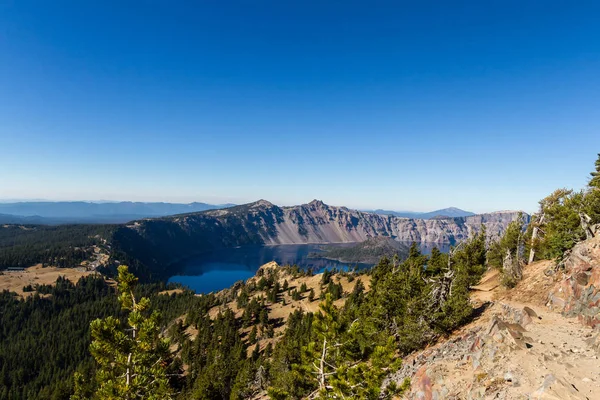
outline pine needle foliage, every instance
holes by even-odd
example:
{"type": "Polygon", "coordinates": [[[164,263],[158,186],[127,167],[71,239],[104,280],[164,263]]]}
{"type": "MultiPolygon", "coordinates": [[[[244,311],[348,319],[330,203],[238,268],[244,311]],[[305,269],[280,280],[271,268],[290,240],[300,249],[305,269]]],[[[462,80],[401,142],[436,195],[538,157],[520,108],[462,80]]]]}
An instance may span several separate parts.
{"type": "Polygon", "coordinates": [[[591,179],[589,183],[588,184],[589,187],[593,188],[600,189],[600,154],[599,152],[597,160],[595,162],[595,171],[594,171],[590,173],[591,177],[591,179]]]}
{"type": "Polygon", "coordinates": [[[324,301],[319,305],[320,311],[315,314],[312,326],[314,340],[303,348],[302,363],[296,366],[298,372],[309,379],[316,388],[309,397],[316,399],[334,399],[349,398],[369,400],[382,398],[381,384],[385,375],[397,369],[400,365],[400,359],[395,357],[395,345],[392,338],[366,351],[361,351],[360,341],[363,334],[361,323],[358,319],[351,321],[347,320],[334,304],[332,295],[327,294],[324,301]]]}
{"type": "Polygon", "coordinates": [[[91,324],[92,341],[90,351],[98,366],[95,378],[95,387],[91,392],[87,392],[85,383],[81,374],[75,374],[75,393],[71,398],[72,400],[95,399],[101,400],[118,399],[131,400],[135,399],[168,400],[175,398],[169,381],[168,368],[173,361],[169,348],[169,340],[161,336],[159,313],[150,311],[150,299],[143,297],[137,300],[133,292],[139,280],[129,271],[127,265],[118,267],[118,290],[121,309],[128,314],[124,325],[118,318],[111,316],[104,319],[96,319],[91,324]]]}

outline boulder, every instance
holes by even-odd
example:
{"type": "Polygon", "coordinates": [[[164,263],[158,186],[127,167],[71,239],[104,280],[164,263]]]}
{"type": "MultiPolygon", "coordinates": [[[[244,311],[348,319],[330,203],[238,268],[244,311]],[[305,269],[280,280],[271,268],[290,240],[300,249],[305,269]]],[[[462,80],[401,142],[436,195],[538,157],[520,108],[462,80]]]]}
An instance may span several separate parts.
{"type": "Polygon", "coordinates": [[[577,317],[582,324],[589,327],[595,328],[600,326],[600,237],[596,237],[577,244],[564,260],[563,264],[565,269],[562,279],[557,283],[549,295],[548,306],[568,317],[577,317]]]}

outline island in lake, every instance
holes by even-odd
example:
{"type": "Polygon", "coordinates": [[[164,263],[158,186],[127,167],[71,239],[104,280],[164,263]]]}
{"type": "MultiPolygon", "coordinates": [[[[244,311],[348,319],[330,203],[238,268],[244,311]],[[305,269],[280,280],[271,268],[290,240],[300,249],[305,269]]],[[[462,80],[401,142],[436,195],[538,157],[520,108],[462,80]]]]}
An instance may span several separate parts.
{"type": "Polygon", "coordinates": [[[399,242],[389,237],[374,237],[350,247],[328,246],[321,246],[321,252],[317,253],[311,253],[308,257],[315,258],[323,258],[337,261],[347,263],[375,264],[384,256],[390,257],[397,256],[402,260],[408,257],[409,247],[405,244],[399,242]]]}

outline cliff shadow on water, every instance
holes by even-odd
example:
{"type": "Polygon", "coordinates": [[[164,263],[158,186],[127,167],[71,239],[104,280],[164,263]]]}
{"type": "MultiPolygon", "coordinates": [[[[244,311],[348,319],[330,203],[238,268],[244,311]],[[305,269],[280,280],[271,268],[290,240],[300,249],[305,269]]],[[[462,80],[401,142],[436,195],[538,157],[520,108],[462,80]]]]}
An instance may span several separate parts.
{"type": "MultiPolygon", "coordinates": [[[[241,280],[245,280],[253,276],[259,267],[269,262],[274,261],[281,265],[296,265],[303,269],[309,269],[318,274],[326,269],[334,269],[346,270],[355,268],[363,269],[372,267],[378,260],[357,261],[338,260],[327,258],[326,254],[333,249],[342,251],[347,250],[351,251],[361,243],[328,244],[327,245],[313,244],[265,246],[240,246],[235,248],[221,249],[206,252],[179,263],[174,269],[175,273],[168,281],[179,283],[189,287],[198,293],[206,293],[226,288],[241,280]]],[[[448,251],[449,245],[420,244],[421,252],[430,253],[434,246],[443,251],[448,251]]],[[[408,249],[409,243],[398,243],[404,248],[408,249]]]]}

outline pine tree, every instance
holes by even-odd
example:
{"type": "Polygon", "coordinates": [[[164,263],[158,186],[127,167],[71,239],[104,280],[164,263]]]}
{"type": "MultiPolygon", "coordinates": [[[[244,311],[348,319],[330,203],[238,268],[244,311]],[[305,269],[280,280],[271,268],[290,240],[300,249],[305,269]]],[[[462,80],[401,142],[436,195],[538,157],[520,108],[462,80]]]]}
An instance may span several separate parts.
{"type": "Polygon", "coordinates": [[[248,337],[248,342],[249,344],[253,344],[256,343],[257,339],[257,334],[258,336],[256,325],[254,325],[248,337]]]}
{"type": "Polygon", "coordinates": [[[595,171],[590,173],[591,177],[592,177],[588,185],[592,188],[600,189],[600,152],[597,159],[595,163],[595,171]]]}
{"type": "Polygon", "coordinates": [[[448,256],[446,253],[442,253],[437,247],[434,247],[431,252],[427,265],[426,270],[426,275],[430,276],[434,276],[438,274],[447,266],[448,262],[448,256]]]}
{"type": "Polygon", "coordinates": [[[295,289],[292,293],[292,299],[295,301],[297,301],[301,299],[301,297],[300,293],[296,290],[295,289]]]}
{"type": "Polygon", "coordinates": [[[266,308],[262,308],[260,311],[259,316],[259,321],[264,327],[267,323],[268,324],[269,317],[268,316],[268,312],[266,308]]]}
{"type": "Polygon", "coordinates": [[[524,220],[522,214],[519,214],[518,218],[509,224],[503,236],[497,241],[493,243],[487,253],[487,261],[489,265],[499,269],[502,274],[502,283],[508,287],[513,287],[522,277],[523,252],[525,244],[525,236],[523,231],[524,225],[524,220]]]}
{"type": "MultiPolygon", "coordinates": [[[[529,256],[530,263],[536,259],[560,259],[565,251],[573,247],[575,243],[585,237],[585,233],[582,228],[580,213],[582,206],[584,193],[565,189],[559,189],[540,201],[540,210],[532,219],[527,234],[528,238],[527,243],[530,251],[529,256]]],[[[493,254],[496,259],[491,261],[498,266],[499,262],[498,254],[493,254]]]]}
{"type": "Polygon", "coordinates": [[[140,399],[165,400],[173,398],[173,391],[170,385],[167,371],[172,362],[171,354],[169,350],[169,340],[160,336],[159,314],[155,312],[150,313],[150,300],[145,297],[137,300],[133,292],[139,280],[128,271],[128,267],[123,265],[118,267],[118,288],[121,307],[127,314],[127,320],[124,328],[120,320],[112,316],[102,319],[96,319],[91,324],[92,343],[89,348],[98,365],[95,380],[96,388],[93,394],[85,393],[83,376],[75,374],[75,393],[71,398],[72,400],[95,399],[140,399]]]}
{"type": "Polygon", "coordinates": [[[359,321],[346,322],[335,306],[331,294],[326,294],[325,301],[320,304],[320,312],[315,315],[312,327],[315,337],[304,349],[301,365],[297,367],[300,371],[305,372],[307,377],[311,377],[317,388],[309,398],[326,399],[352,398],[357,399],[379,399],[381,394],[381,384],[385,375],[399,367],[399,359],[394,362],[394,343],[392,338],[386,341],[384,345],[376,346],[367,358],[362,357],[354,351],[358,333],[360,330],[359,321]]]}

